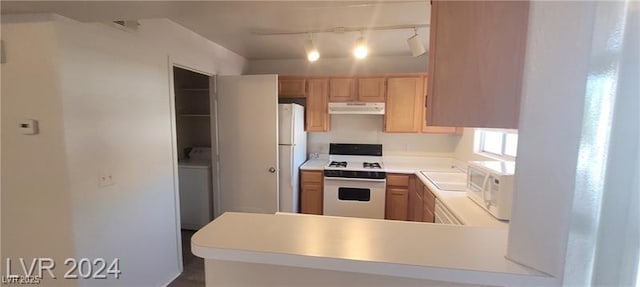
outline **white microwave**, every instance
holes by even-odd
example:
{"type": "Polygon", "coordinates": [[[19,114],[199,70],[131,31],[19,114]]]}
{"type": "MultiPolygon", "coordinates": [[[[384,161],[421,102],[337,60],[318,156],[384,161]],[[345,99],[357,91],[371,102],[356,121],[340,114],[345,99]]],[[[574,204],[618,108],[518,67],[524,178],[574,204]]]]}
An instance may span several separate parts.
{"type": "Polygon", "coordinates": [[[502,220],[510,220],[511,216],[513,192],[514,188],[514,180],[515,162],[491,161],[470,161],[468,167],[466,193],[469,198],[496,218],[502,220]]]}

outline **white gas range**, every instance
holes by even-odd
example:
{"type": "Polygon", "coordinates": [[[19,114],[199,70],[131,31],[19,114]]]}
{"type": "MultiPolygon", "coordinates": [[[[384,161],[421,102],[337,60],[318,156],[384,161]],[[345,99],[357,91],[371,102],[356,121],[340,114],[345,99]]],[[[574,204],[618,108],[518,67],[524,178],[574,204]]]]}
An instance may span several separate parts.
{"type": "Polygon", "coordinates": [[[340,144],[330,143],[329,162],[324,169],[324,194],[323,211],[324,215],[370,218],[383,219],[385,214],[386,174],[383,169],[382,158],[382,145],[364,144],[340,144]]]}

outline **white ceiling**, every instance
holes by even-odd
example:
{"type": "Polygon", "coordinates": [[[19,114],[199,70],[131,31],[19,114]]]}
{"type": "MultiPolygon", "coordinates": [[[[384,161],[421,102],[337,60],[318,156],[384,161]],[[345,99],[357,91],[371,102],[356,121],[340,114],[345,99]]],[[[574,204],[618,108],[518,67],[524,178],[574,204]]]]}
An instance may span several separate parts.
{"type": "MultiPolygon", "coordinates": [[[[254,2],[242,1],[125,1],[67,1],[63,2],[51,1],[36,2],[26,1],[0,1],[2,14],[29,13],[55,13],[84,22],[107,22],[117,20],[133,20],[157,18],[167,18],[249,59],[287,59],[304,58],[303,44],[309,35],[290,35],[262,36],[252,33],[259,30],[280,31],[302,31],[343,27],[370,27],[429,23],[429,1],[258,1],[254,2]]],[[[412,55],[405,40],[414,34],[412,30],[366,31],[365,36],[369,44],[371,55],[384,56],[412,55]]],[[[347,57],[360,32],[347,32],[342,34],[336,33],[313,34],[313,38],[323,57],[347,57]]],[[[421,41],[428,47],[428,28],[418,28],[421,41]]]]}

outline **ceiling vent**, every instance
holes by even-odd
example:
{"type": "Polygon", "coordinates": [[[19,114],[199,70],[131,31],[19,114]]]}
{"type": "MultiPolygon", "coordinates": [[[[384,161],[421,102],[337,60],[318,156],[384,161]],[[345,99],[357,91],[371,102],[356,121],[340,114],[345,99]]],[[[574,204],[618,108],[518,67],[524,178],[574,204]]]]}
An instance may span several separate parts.
{"type": "Polygon", "coordinates": [[[112,21],[115,27],[125,30],[132,31],[137,31],[140,24],[137,20],[119,20],[115,21],[112,21]]]}

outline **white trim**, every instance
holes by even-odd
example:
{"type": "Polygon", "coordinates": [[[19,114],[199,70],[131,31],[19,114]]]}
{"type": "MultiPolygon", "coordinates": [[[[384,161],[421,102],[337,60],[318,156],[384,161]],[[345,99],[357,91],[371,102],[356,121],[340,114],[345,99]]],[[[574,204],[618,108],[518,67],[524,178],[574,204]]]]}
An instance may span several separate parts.
{"type": "Polygon", "coordinates": [[[210,128],[212,129],[210,134],[213,153],[212,156],[212,166],[211,170],[212,174],[213,201],[213,213],[212,215],[214,219],[220,215],[221,206],[220,179],[220,167],[219,160],[220,156],[219,147],[219,122],[218,118],[219,112],[219,106],[217,94],[218,87],[217,79],[217,75],[213,74],[210,78],[209,86],[210,90],[210,110],[211,118],[210,128]],[[211,82],[212,78],[214,83],[212,88],[211,82]]]}
{"type": "Polygon", "coordinates": [[[177,131],[176,122],[177,120],[175,110],[175,93],[174,72],[173,74],[174,67],[180,68],[211,77],[216,74],[203,71],[177,63],[173,57],[169,55],[168,60],[169,89],[170,101],[170,114],[171,136],[171,142],[172,150],[171,148],[174,189],[174,200],[175,222],[177,238],[177,244],[178,264],[180,273],[178,275],[182,273],[184,269],[183,263],[182,244],[181,228],[180,209],[179,177],[178,169],[179,171],[177,144],[177,131]]]}
{"type": "Polygon", "coordinates": [[[172,277],[172,279],[165,283],[163,286],[168,286],[174,281],[182,274],[182,270],[179,270],[181,271],[177,273],[177,274],[172,277]]]}
{"type": "Polygon", "coordinates": [[[178,275],[182,273],[184,269],[183,265],[182,246],[180,211],[179,181],[178,168],[177,139],[177,130],[176,123],[175,102],[174,77],[173,69],[174,65],[172,57],[168,56],[169,93],[170,111],[171,141],[171,148],[172,164],[174,188],[174,205],[176,233],[177,252],[179,272],[178,275]]]}

